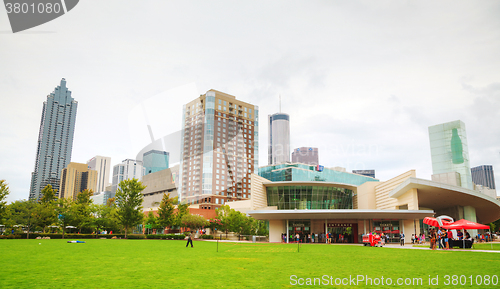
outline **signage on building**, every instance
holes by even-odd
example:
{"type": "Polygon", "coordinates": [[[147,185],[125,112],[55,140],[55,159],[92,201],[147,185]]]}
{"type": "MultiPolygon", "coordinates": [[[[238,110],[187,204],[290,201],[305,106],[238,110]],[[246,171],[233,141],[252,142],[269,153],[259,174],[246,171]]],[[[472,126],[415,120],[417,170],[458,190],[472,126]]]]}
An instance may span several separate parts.
{"type": "Polygon", "coordinates": [[[354,225],[351,223],[329,223],[328,222],[327,227],[351,227],[354,225]]]}
{"type": "Polygon", "coordinates": [[[317,164],[316,169],[318,172],[322,172],[324,170],[324,166],[320,165],[318,165],[317,164]]]}

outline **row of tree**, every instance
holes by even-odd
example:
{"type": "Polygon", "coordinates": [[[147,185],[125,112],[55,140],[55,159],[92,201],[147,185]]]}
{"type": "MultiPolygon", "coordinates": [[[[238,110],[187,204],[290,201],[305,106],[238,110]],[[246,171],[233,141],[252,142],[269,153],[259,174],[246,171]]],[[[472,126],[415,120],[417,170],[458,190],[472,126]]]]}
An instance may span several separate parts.
{"type": "Polygon", "coordinates": [[[49,184],[41,191],[41,197],[39,201],[29,200],[16,201],[8,205],[6,203],[6,198],[9,193],[9,189],[5,180],[0,180],[0,224],[4,224],[6,229],[21,225],[28,233],[34,231],[53,231],[62,232],[64,239],[65,228],[73,227],[80,233],[89,233],[103,231],[123,231],[126,237],[130,230],[141,223],[148,229],[164,230],[168,228],[172,229],[189,228],[193,230],[210,227],[213,231],[226,232],[233,232],[243,235],[268,235],[266,222],[256,220],[232,209],[228,206],[223,206],[217,209],[217,218],[207,221],[203,216],[189,214],[188,204],[179,204],[177,198],[171,198],[169,194],[164,194],[156,215],[150,211],[145,219],[142,206],[143,196],[141,192],[146,188],[136,179],[120,181],[115,198],[109,199],[106,205],[93,204],[91,197],[93,193],[91,189],[78,193],[75,200],[55,197],[57,192],[49,184]]]}

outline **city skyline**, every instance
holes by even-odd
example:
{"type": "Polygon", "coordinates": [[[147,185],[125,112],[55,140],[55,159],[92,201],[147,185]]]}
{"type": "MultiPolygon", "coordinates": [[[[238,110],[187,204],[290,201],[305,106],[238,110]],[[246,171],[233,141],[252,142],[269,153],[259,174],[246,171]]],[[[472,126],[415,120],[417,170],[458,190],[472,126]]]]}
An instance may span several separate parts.
{"type": "MultiPolygon", "coordinates": [[[[95,155],[111,156],[111,167],[126,159],[135,159],[138,152],[152,141],[147,126],[133,120],[138,116],[146,118],[155,139],[178,132],[181,127],[182,104],[213,88],[235,96],[240,100],[260,106],[260,123],[278,110],[278,96],[283,97],[283,109],[292,117],[290,147],[317,147],[321,152],[321,165],[328,167],[342,166],[348,170],[375,169],[379,179],[384,180],[409,169],[416,169],[418,177],[431,179],[432,169],[427,126],[458,120],[466,123],[470,166],[493,165],[496,179],[500,178],[500,124],[497,120],[500,113],[500,44],[497,39],[500,34],[500,3],[487,1],[476,3],[445,1],[434,3],[389,1],[381,4],[357,1],[346,3],[291,3],[279,1],[267,3],[265,10],[253,3],[170,3],[152,0],[144,10],[134,11],[136,21],[131,22],[127,16],[133,8],[130,4],[111,0],[100,4],[102,9],[113,13],[94,13],[96,6],[90,2],[81,3],[66,16],[26,31],[12,34],[5,12],[0,13],[0,60],[3,68],[0,72],[0,95],[3,104],[0,109],[1,179],[6,179],[11,191],[8,201],[28,198],[41,114],[40,105],[54,82],[66,77],[79,104],[71,161],[84,163],[95,155]],[[163,104],[148,103],[152,100],[165,99],[163,104]],[[90,14],[95,21],[87,24],[90,14]]],[[[260,165],[267,164],[268,127],[261,124],[259,160],[260,165]]],[[[171,163],[176,156],[170,151],[171,163]]]]}

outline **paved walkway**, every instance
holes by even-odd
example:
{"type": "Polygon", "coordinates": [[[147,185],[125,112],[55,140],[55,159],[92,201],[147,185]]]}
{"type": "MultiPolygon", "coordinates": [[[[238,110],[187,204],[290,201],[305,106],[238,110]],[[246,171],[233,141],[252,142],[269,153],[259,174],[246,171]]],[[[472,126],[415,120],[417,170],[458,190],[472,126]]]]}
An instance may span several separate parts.
{"type": "MultiPolygon", "coordinates": [[[[402,246],[398,244],[387,244],[383,247],[387,248],[391,248],[408,249],[428,250],[430,250],[428,243],[426,247],[414,247],[411,243],[409,244],[405,244],[405,246],[402,246]]],[[[436,251],[448,251],[448,252],[452,251],[456,251],[475,252],[479,252],[496,253],[500,253],[500,250],[488,250],[460,249],[454,249],[448,250],[436,249],[436,251]]],[[[497,243],[499,242],[493,242],[495,243],[493,244],[497,243]]]]}

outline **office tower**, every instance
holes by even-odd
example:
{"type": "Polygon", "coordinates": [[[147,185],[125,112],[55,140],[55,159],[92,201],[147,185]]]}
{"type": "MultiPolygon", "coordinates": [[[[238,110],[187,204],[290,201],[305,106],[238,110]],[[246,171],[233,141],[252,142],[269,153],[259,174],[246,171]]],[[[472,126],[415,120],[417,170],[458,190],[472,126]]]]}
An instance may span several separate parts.
{"type": "Polygon", "coordinates": [[[121,181],[135,178],[136,179],[141,180],[143,175],[145,171],[143,167],[143,163],[144,162],[130,159],[126,159],[120,164],[118,164],[113,167],[113,171],[111,197],[114,197],[119,184],[121,181]]]}
{"type": "Polygon", "coordinates": [[[95,156],[87,162],[89,169],[97,171],[97,182],[95,194],[105,191],[107,186],[109,186],[109,179],[110,171],[111,157],[95,156]]]}
{"type": "Polygon", "coordinates": [[[87,164],[71,162],[67,167],[62,170],[61,176],[59,198],[66,198],[74,200],[76,199],[77,194],[87,189],[95,192],[98,177],[98,173],[94,170],[90,170],[87,164]]]}
{"type": "Polygon", "coordinates": [[[446,183],[458,185],[469,189],[473,189],[469,160],[468,149],[465,125],[461,120],[450,122],[429,127],[429,134],[431,150],[431,154],[433,173],[433,180],[439,181],[445,179],[446,183]],[[450,181],[450,176],[454,180],[450,181]]]}
{"type": "Polygon", "coordinates": [[[296,148],[292,153],[292,163],[301,163],[311,165],[319,165],[319,161],[318,148],[308,147],[299,147],[301,148],[296,148]]]}
{"type": "Polygon", "coordinates": [[[375,178],[375,170],[352,170],[352,174],[353,173],[361,175],[368,176],[374,178],[375,178]]]}
{"type": "Polygon", "coordinates": [[[269,135],[268,164],[271,165],[279,164],[287,162],[290,162],[290,134],[289,115],[282,113],[276,113],[268,116],[269,130],[269,135]]]}
{"type": "Polygon", "coordinates": [[[495,187],[495,183],[493,167],[492,165],[480,165],[482,166],[475,167],[471,169],[472,179],[473,183],[487,187],[491,189],[496,189],[495,187]]]}
{"type": "Polygon", "coordinates": [[[70,163],[77,109],[77,102],[71,97],[71,93],[66,86],[66,80],[63,78],[60,83],[48,97],[43,106],[37,148],[37,152],[34,171],[31,179],[29,200],[38,200],[42,189],[49,184],[55,189],[59,191],[60,177],[61,171],[70,163]]]}
{"type": "Polygon", "coordinates": [[[163,170],[169,168],[169,153],[164,151],[155,150],[151,150],[143,154],[143,165],[145,169],[145,175],[163,170]]]}
{"type": "Polygon", "coordinates": [[[258,107],[238,100],[234,96],[210,89],[207,93],[183,106],[181,158],[180,175],[181,175],[180,194],[181,201],[193,204],[198,204],[203,209],[214,209],[229,201],[249,199],[251,197],[250,178],[251,173],[257,172],[258,164],[258,107]]]}

